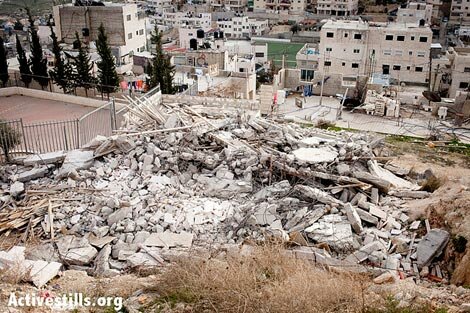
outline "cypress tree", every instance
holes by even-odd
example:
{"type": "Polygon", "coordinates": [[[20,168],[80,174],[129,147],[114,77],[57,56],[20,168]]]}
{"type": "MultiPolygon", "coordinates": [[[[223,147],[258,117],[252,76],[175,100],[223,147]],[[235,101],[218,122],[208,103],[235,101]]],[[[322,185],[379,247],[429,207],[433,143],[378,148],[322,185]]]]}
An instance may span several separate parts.
{"type": "Polygon", "coordinates": [[[75,70],[74,83],[75,87],[84,87],[86,95],[89,88],[91,88],[95,82],[95,78],[93,77],[91,73],[93,65],[90,61],[90,56],[89,56],[87,47],[83,47],[81,42],[79,36],[78,32],[75,33],[76,39],[77,44],[78,42],[78,55],[73,58],[74,62],[75,70]]]}
{"type": "Polygon", "coordinates": [[[64,93],[69,93],[73,86],[73,78],[74,74],[73,69],[70,63],[65,60],[64,55],[62,49],[59,44],[57,37],[53,29],[52,25],[50,25],[52,44],[53,45],[52,49],[55,59],[55,64],[53,69],[49,71],[49,75],[56,84],[60,86],[64,93]]]}
{"type": "Polygon", "coordinates": [[[174,94],[173,79],[175,70],[173,65],[171,65],[170,58],[163,53],[162,44],[162,36],[158,29],[158,25],[155,25],[154,34],[152,34],[151,39],[152,44],[155,44],[156,53],[155,51],[152,66],[152,70],[150,82],[150,87],[152,88],[160,84],[160,88],[163,94],[174,94]]]}
{"type": "Polygon", "coordinates": [[[101,60],[97,63],[98,69],[98,79],[100,84],[99,89],[103,92],[107,94],[108,98],[110,93],[115,91],[119,85],[119,79],[116,70],[115,62],[110,48],[107,41],[107,36],[103,24],[101,24],[99,28],[98,40],[96,41],[96,45],[97,51],[100,56],[101,60]]]}
{"type": "Polygon", "coordinates": [[[48,85],[49,79],[47,69],[47,59],[43,55],[43,51],[40,42],[39,38],[30,9],[26,8],[27,13],[29,22],[29,30],[31,42],[31,54],[30,58],[31,70],[34,76],[33,77],[41,86],[43,89],[48,85]]]}
{"type": "Polygon", "coordinates": [[[24,50],[19,39],[18,35],[16,35],[16,43],[17,57],[19,64],[20,77],[24,84],[25,84],[26,88],[28,88],[32,80],[32,75],[29,63],[24,50]]]}
{"type": "Polygon", "coordinates": [[[8,72],[7,53],[5,50],[4,46],[4,42],[2,38],[0,36],[0,80],[2,83],[3,87],[5,87],[7,82],[8,82],[9,77],[8,72]]]}

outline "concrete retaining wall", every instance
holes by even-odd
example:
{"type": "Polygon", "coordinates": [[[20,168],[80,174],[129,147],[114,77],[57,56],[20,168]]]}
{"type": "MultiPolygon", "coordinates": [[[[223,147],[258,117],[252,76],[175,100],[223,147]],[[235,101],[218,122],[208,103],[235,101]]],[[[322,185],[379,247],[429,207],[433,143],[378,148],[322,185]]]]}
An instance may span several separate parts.
{"type": "Polygon", "coordinates": [[[108,101],[105,101],[72,95],[70,95],[39,90],[20,87],[9,87],[5,88],[0,88],[0,97],[16,95],[28,96],[29,97],[49,100],[63,102],[97,108],[101,106],[108,101]]]}
{"type": "Polygon", "coordinates": [[[193,105],[202,105],[210,107],[216,107],[225,108],[223,107],[238,108],[248,110],[259,110],[259,103],[258,101],[242,99],[218,98],[212,97],[200,97],[184,95],[162,95],[163,102],[174,102],[187,103],[193,105]]]}

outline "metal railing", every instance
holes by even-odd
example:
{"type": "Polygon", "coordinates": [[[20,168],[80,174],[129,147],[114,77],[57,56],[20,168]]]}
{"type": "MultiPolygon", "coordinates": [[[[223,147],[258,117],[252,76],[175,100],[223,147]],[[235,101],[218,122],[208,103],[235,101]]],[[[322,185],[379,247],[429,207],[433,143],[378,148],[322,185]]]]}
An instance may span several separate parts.
{"type": "Polygon", "coordinates": [[[111,136],[113,130],[117,129],[115,114],[115,106],[114,99],[100,107],[86,114],[78,119],[79,137],[79,143],[82,145],[87,143],[91,140],[98,135],[107,136],[111,136]]]}

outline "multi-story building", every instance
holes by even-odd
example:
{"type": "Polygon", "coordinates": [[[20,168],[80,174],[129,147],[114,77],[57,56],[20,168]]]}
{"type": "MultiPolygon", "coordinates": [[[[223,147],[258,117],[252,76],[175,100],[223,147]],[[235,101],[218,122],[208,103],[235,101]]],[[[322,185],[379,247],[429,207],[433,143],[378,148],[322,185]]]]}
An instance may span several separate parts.
{"type": "Polygon", "coordinates": [[[248,4],[248,0],[211,0],[210,2],[210,6],[212,10],[216,12],[219,11],[230,11],[239,14],[246,12],[248,4]]]}
{"type": "Polygon", "coordinates": [[[453,24],[464,25],[470,25],[470,1],[468,0],[452,0],[450,16],[449,22],[453,24]]]}
{"type": "Polygon", "coordinates": [[[426,24],[431,25],[433,14],[433,5],[429,4],[415,2],[411,2],[404,8],[400,7],[397,12],[397,16],[396,23],[418,23],[422,20],[424,20],[426,24]]]}
{"type": "Polygon", "coordinates": [[[217,21],[217,25],[224,33],[226,38],[248,38],[254,36],[262,36],[267,32],[268,28],[268,20],[259,20],[243,16],[241,17],[234,17],[229,20],[225,21],[217,21]]]}
{"type": "Polygon", "coordinates": [[[323,14],[335,16],[348,16],[357,14],[358,8],[358,0],[317,0],[317,14],[323,14]]]}
{"type": "MultiPolygon", "coordinates": [[[[426,0],[425,3],[428,4],[432,5],[432,17],[438,19],[442,16],[442,13],[440,9],[443,3],[443,0],[426,0]]],[[[420,2],[419,0],[418,2],[420,2]]]]}
{"type": "Polygon", "coordinates": [[[447,57],[451,63],[451,75],[452,81],[450,85],[449,92],[449,97],[455,98],[457,91],[462,91],[469,90],[470,86],[470,48],[450,48],[447,52],[447,57]]]}
{"type": "Polygon", "coordinates": [[[172,27],[182,27],[189,26],[187,27],[207,28],[211,27],[211,13],[206,13],[184,12],[164,12],[164,13],[154,16],[155,22],[158,24],[167,26],[172,27]]]}
{"type": "Polygon", "coordinates": [[[172,0],[147,0],[146,3],[147,7],[152,13],[156,14],[160,14],[166,12],[170,12],[174,9],[174,5],[172,4],[172,0]]]}
{"type": "Polygon", "coordinates": [[[96,41],[98,36],[98,28],[103,24],[108,37],[108,42],[112,49],[113,54],[116,58],[116,62],[118,66],[129,64],[132,68],[132,56],[134,52],[141,52],[146,50],[146,25],[144,12],[139,9],[137,4],[127,3],[106,3],[106,6],[75,6],[72,4],[58,5],[53,7],[53,12],[56,31],[58,40],[66,43],[71,44],[76,40],[75,33],[77,32],[83,41],[88,42],[96,41]]]}
{"type": "Polygon", "coordinates": [[[360,75],[371,76],[376,73],[385,75],[400,82],[421,83],[427,83],[429,71],[429,59],[432,37],[432,30],[427,26],[420,26],[418,24],[382,23],[370,24],[364,21],[330,20],[321,28],[319,51],[317,56],[319,67],[319,72],[325,75],[329,73],[339,73],[346,77],[356,77],[360,75]]]}
{"type": "Polygon", "coordinates": [[[306,8],[306,0],[254,0],[253,9],[254,12],[263,12],[285,14],[299,14],[304,12],[306,8]]]}

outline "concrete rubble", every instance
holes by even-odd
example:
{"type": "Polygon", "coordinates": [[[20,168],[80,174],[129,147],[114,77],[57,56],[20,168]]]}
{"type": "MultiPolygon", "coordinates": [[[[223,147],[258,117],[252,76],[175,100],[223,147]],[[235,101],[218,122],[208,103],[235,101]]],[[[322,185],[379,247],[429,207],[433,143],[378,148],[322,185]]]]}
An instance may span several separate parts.
{"type": "MultiPolygon", "coordinates": [[[[329,248],[314,252],[314,261],[348,267],[361,265],[377,269],[382,276],[378,281],[390,281],[389,270],[416,276],[422,267],[433,267],[433,261],[447,243],[441,230],[432,230],[423,238],[416,237],[416,229],[425,227],[410,220],[402,199],[427,197],[428,193],[420,190],[419,182],[407,176],[408,172],[377,161],[382,140],[369,134],[327,131],[235,112],[205,113],[203,109],[176,104],[149,113],[140,107],[140,113],[128,118],[126,131],[122,136],[97,137],[81,149],[24,158],[23,165],[15,165],[8,169],[2,185],[5,208],[0,213],[0,232],[40,230],[45,238],[54,237],[59,258],[65,267],[84,270],[99,276],[109,277],[131,268],[163,265],[176,255],[193,248],[223,247],[227,245],[239,245],[248,240],[261,242],[273,236],[285,240],[295,237],[308,250],[314,245],[325,245],[329,248]],[[49,190],[57,200],[38,204],[24,216],[8,214],[16,208],[14,198],[49,190]],[[428,240],[435,249],[430,253],[424,245],[428,240]]],[[[56,265],[47,266],[48,272],[55,273],[56,265]]],[[[46,279],[38,275],[37,284],[43,284],[46,279]]],[[[46,244],[37,249],[50,249],[46,244]]],[[[306,256],[307,251],[297,253],[306,256]]]]}

